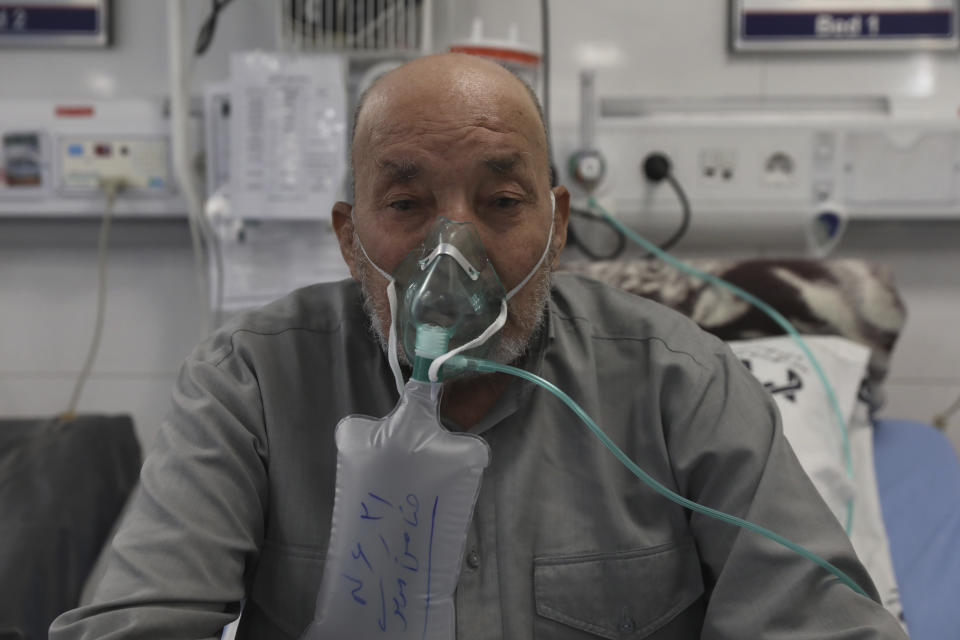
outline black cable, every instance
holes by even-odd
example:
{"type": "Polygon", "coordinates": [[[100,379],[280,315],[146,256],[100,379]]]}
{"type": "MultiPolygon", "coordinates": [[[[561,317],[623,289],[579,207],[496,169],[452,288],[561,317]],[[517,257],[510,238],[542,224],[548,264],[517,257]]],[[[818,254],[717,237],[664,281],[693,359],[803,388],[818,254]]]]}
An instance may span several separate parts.
{"type": "MultiPolygon", "coordinates": [[[[572,236],[569,241],[574,244],[591,260],[608,260],[615,259],[621,255],[626,243],[626,237],[607,221],[590,211],[571,207],[571,213],[597,222],[602,222],[618,232],[618,243],[614,250],[606,255],[598,255],[587,246],[576,234],[572,225],[568,225],[568,236],[572,236]]],[[[683,188],[670,171],[662,176],[671,186],[679,199],[682,209],[682,217],[680,225],[677,229],[668,239],[658,246],[662,251],[668,251],[676,245],[687,234],[692,216],[689,200],[683,188]]],[[[647,253],[644,258],[654,257],[652,253],[647,253]]]]}
{"type": "Polygon", "coordinates": [[[606,220],[597,216],[591,212],[586,210],[571,207],[570,213],[593,222],[603,223],[616,233],[617,243],[614,249],[607,254],[602,255],[595,252],[580,238],[576,232],[573,224],[568,224],[568,241],[573,245],[577,246],[582,253],[589,259],[593,261],[604,260],[610,260],[618,258],[623,252],[626,246],[626,236],[614,227],[606,220]]]}
{"type": "Polygon", "coordinates": [[[199,57],[204,55],[211,45],[213,41],[217,25],[217,21],[220,13],[226,6],[230,4],[233,0],[211,0],[211,10],[201,27],[197,35],[194,51],[195,56],[199,57]]]}
{"type": "MultiPolygon", "coordinates": [[[[680,184],[672,173],[672,164],[669,157],[663,152],[656,151],[650,153],[646,156],[642,165],[642,171],[647,180],[655,184],[665,180],[669,183],[677,196],[682,208],[682,219],[679,227],[665,242],[659,245],[659,250],[668,251],[680,241],[688,230],[691,218],[691,207],[685,192],[680,184]]],[[[651,253],[646,255],[651,258],[651,253]]]]}
{"type": "Polygon", "coordinates": [[[692,217],[690,204],[686,194],[682,187],[671,172],[665,178],[671,186],[676,194],[681,204],[682,210],[682,217],[681,224],[671,237],[658,247],[664,251],[668,251],[678,243],[683,238],[687,231],[692,217]]]}

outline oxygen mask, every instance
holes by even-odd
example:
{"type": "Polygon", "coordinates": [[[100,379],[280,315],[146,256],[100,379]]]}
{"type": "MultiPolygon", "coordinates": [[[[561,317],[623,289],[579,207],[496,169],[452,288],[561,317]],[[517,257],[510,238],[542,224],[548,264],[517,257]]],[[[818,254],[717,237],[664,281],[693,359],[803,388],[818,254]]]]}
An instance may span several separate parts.
{"type": "MultiPolygon", "coordinates": [[[[434,357],[469,344],[495,324],[505,307],[506,292],[471,222],[458,223],[439,217],[420,247],[409,254],[398,266],[394,273],[399,299],[397,326],[405,354],[412,364],[418,356],[434,357]],[[424,340],[427,335],[436,336],[436,341],[424,340]],[[417,347],[418,331],[421,335],[419,354],[417,347]]],[[[499,336],[494,334],[482,343],[463,350],[473,357],[484,357],[495,348],[499,336]]]]}
{"type": "Polygon", "coordinates": [[[372,260],[361,242],[360,248],[368,262],[388,281],[387,292],[391,316],[387,354],[400,394],[404,385],[397,353],[399,340],[409,363],[414,365],[414,379],[438,381],[440,368],[449,358],[460,354],[482,358],[493,352],[498,340],[497,334],[506,323],[508,310],[507,302],[529,282],[547,257],[553,232],[556,201],[551,191],[551,222],[540,258],[523,279],[509,291],[505,290],[472,223],[452,221],[443,217],[438,218],[419,247],[409,253],[390,275],[372,260]]]}

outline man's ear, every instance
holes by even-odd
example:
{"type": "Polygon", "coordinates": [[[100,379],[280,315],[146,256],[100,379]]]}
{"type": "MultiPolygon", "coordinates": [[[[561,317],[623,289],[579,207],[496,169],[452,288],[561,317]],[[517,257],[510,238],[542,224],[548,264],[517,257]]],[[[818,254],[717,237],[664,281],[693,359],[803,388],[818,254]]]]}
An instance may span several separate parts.
{"type": "Polygon", "coordinates": [[[564,186],[560,185],[552,189],[556,201],[555,210],[553,244],[552,250],[553,258],[552,262],[550,266],[551,270],[555,270],[559,263],[561,253],[566,244],[569,218],[570,212],[570,195],[568,191],[564,186]]]}
{"type": "Polygon", "coordinates": [[[352,205],[338,200],[332,207],[332,223],[339,243],[341,254],[350,271],[351,275],[355,280],[359,280],[357,268],[357,249],[355,239],[355,230],[352,217],[352,205]]]}

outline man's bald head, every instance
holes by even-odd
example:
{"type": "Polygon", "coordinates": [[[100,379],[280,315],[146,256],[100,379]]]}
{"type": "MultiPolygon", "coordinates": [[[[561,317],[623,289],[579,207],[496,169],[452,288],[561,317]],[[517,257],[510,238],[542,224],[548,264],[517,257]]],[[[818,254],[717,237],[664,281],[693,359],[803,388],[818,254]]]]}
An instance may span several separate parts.
{"type": "Polygon", "coordinates": [[[372,101],[382,108],[394,98],[417,96],[425,101],[438,94],[446,99],[432,106],[440,110],[447,101],[464,100],[475,100],[484,93],[494,96],[513,93],[515,97],[524,96],[520,103],[525,103],[543,135],[538,135],[538,144],[544,151],[546,162],[543,168],[549,177],[550,159],[549,134],[542,106],[533,88],[521,78],[495,62],[475,56],[459,53],[449,53],[418,58],[377,78],[360,96],[354,111],[351,138],[351,193],[356,187],[356,154],[364,152],[361,135],[365,132],[365,118],[368,106],[372,101]]]}

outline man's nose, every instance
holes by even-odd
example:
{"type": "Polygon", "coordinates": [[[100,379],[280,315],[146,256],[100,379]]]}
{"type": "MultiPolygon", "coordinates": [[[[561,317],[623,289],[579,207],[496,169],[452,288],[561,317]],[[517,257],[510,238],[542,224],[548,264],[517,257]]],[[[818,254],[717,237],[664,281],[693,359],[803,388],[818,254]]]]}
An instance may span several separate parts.
{"type": "Polygon", "coordinates": [[[453,222],[457,222],[461,223],[465,222],[476,223],[477,219],[476,205],[472,200],[464,195],[457,195],[446,198],[442,198],[438,204],[438,214],[453,222]]]}

